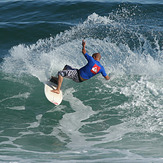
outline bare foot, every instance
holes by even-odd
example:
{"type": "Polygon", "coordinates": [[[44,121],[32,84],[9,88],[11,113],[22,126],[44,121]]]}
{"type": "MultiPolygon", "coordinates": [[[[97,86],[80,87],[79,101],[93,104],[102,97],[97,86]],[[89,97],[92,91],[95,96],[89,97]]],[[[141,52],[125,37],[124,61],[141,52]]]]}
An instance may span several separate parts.
{"type": "Polygon", "coordinates": [[[57,90],[52,90],[51,92],[59,94],[60,92],[60,90],[55,89],[57,90]]]}

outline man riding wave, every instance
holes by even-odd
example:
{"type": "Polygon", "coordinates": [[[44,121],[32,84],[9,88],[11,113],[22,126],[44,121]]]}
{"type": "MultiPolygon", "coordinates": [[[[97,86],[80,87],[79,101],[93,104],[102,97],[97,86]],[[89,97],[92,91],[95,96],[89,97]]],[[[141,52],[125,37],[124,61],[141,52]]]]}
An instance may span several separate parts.
{"type": "Polygon", "coordinates": [[[79,69],[73,68],[70,66],[66,65],[63,70],[58,72],[58,79],[54,77],[51,78],[53,78],[59,81],[58,82],[57,88],[56,90],[52,90],[52,92],[59,94],[60,92],[60,90],[63,80],[64,77],[71,79],[74,81],[79,83],[85,81],[89,79],[97,74],[101,73],[103,77],[107,80],[111,79],[110,78],[106,73],[104,67],[100,64],[101,54],[99,53],[95,53],[91,56],[90,57],[86,51],[85,47],[86,45],[86,43],[83,39],[82,44],[82,52],[85,58],[87,59],[88,63],[83,67],[79,69]]]}

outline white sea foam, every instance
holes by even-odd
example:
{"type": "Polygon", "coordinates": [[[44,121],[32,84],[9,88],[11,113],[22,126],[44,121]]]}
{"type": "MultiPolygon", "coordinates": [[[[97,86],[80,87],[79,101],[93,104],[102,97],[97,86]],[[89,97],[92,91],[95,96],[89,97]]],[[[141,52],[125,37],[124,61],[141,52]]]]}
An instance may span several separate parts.
{"type": "Polygon", "coordinates": [[[26,128],[37,128],[40,124],[42,116],[42,114],[40,114],[36,116],[36,119],[37,121],[29,124],[31,125],[26,128]]]}
{"type": "Polygon", "coordinates": [[[0,100],[0,102],[3,102],[7,100],[13,99],[17,99],[22,98],[27,99],[29,97],[30,93],[28,92],[24,93],[20,93],[20,94],[9,97],[8,97],[4,99],[0,100]]]}
{"type": "Polygon", "coordinates": [[[14,110],[25,110],[25,106],[16,106],[12,107],[8,107],[9,109],[14,110]]]}
{"type": "Polygon", "coordinates": [[[100,16],[96,13],[92,13],[83,23],[71,28],[70,30],[66,30],[55,36],[48,39],[43,40],[39,40],[34,44],[27,46],[22,44],[13,47],[10,51],[10,56],[4,59],[4,62],[2,68],[4,72],[20,75],[24,73],[32,75],[36,77],[43,82],[47,80],[51,75],[56,75],[58,71],[62,69],[65,64],[69,64],[74,67],[80,68],[82,66],[86,63],[81,53],[81,41],[84,36],[87,43],[86,47],[87,51],[90,55],[96,52],[100,52],[102,56],[101,62],[105,67],[107,72],[117,73],[122,74],[134,74],[154,76],[158,76],[162,75],[163,69],[161,58],[160,56],[163,54],[156,38],[155,39],[155,43],[156,47],[154,50],[148,40],[141,34],[135,31],[134,33],[131,29],[131,34],[137,36],[137,41],[141,46],[133,50],[126,44],[122,43],[118,43],[112,40],[110,36],[112,30],[116,28],[120,28],[119,37],[122,37],[120,32],[125,32],[128,30],[126,26],[121,27],[123,24],[113,20],[108,16],[100,16]],[[98,33],[101,28],[101,26],[106,27],[106,36],[101,39],[98,39],[98,33]],[[97,34],[97,38],[93,37],[97,34]],[[152,55],[157,57],[155,59],[152,55]],[[93,38],[90,38],[92,34],[93,38]]]}
{"type": "Polygon", "coordinates": [[[84,124],[85,126],[85,122],[81,122],[86,119],[87,119],[95,113],[91,108],[91,107],[85,105],[77,98],[73,96],[73,94],[74,90],[70,88],[69,90],[68,88],[64,94],[64,100],[68,101],[70,103],[71,107],[75,112],[71,113],[67,113],[63,115],[63,118],[59,121],[60,127],[56,129],[56,126],[53,130],[53,133],[51,134],[55,134],[55,135],[59,140],[64,141],[64,140],[65,139],[60,136],[59,137],[60,130],[70,138],[71,142],[67,144],[67,147],[73,150],[80,150],[88,148],[89,144],[89,143],[84,136],[79,130],[84,124]]]}

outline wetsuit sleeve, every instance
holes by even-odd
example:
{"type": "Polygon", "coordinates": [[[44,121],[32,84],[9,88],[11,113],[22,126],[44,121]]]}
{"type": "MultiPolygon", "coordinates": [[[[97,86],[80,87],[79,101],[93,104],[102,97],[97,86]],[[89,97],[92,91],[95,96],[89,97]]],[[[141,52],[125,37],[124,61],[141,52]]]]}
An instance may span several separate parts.
{"type": "Polygon", "coordinates": [[[105,78],[107,75],[104,68],[102,66],[101,73],[105,78]]]}
{"type": "Polygon", "coordinates": [[[92,57],[87,54],[89,53],[85,53],[84,55],[87,60],[89,61],[91,58],[92,57]]]}

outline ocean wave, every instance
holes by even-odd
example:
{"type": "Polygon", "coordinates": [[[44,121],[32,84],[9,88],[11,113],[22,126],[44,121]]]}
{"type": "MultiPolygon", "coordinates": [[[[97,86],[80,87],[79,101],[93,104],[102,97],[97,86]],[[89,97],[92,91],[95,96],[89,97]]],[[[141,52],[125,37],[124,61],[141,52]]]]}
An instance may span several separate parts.
{"type": "MultiPolygon", "coordinates": [[[[64,10],[63,12],[66,16],[66,7],[71,10],[69,14],[75,12],[74,20],[69,24],[55,32],[51,36],[47,35],[52,31],[47,32],[46,38],[38,38],[32,35],[37,41],[29,42],[25,38],[24,42],[18,40],[19,43],[11,47],[7,54],[3,55],[3,60],[1,63],[1,83],[0,118],[1,122],[0,131],[0,150],[3,154],[0,158],[4,161],[32,162],[30,161],[58,162],[63,161],[80,162],[84,160],[88,162],[100,161],[101,162],[145,162],[156,161],[161,162],[162,153],[162,146],[161,141],[163,133],[162,128],[163,122],[162,108],[163,102],[162,98],[163,92],[163,63],[161,17],[161,10],[159,16],[153,15],[156,9],[150,5],[143,9],[144,5],[125,3],[106,3],[92,3],[94,12],[89,13],[87,9],[78,13],[80,2],[73,2],[75,3],[57,4],[64,10]],[[81,51],[82,45],[82,39],[86,39],[86,49],[89,54],[100,52],[102,56],[101,61],[110,77],[109,81],[104,80],[102,76],[97,76],[85,82],[79,84],[65,78],[62,87],[64,97],[61,105],[56,107],[47,101],[43,91],[43,83],[48,80],[51,75],[55,75],[67,64],[79,68],[87,63],[83,56],[81,51]],[[82,16],[83,21],[78,22],[81,13],[85,13],[82,16]],[[152,26],[149,20],[153,20],[152,26]],[[108,5],[112,6],[107,10],[108,5]],[[101,10],[101,4],[104,10],[101,10]]],[[[23,26],[24,34],[22,37],[28,36],[26,25],[31,22],[37,28],[42,22],[33,21],[26,17],[28,23],[23,26]]],[[[49,27],[47,22],[44,27],[46,31],[49,27]]],[[[47,4],[54,5],[54,3],[48,1],[47,4]]],[[[55,29],[59,28],[54,22],[55,29]]],[[[33,32],[37,29],[30,28],[33,32]]],[[[14,32],[13,28],[7,28],[14,32]]],[[[20,27],[14,27],[19,31],[20,27]]],[[[21,1],[22,5],[26,1],[21,1]]],[[[91,4],[87,2],[87,7],[91,4]]],[[[16,39],[16,34],[12,37],[16,39]]],[[[37,1],[33,4],[41,2],[37,1]]],[[[16,26],[20,26],[19,22],[16,26]]]]}

